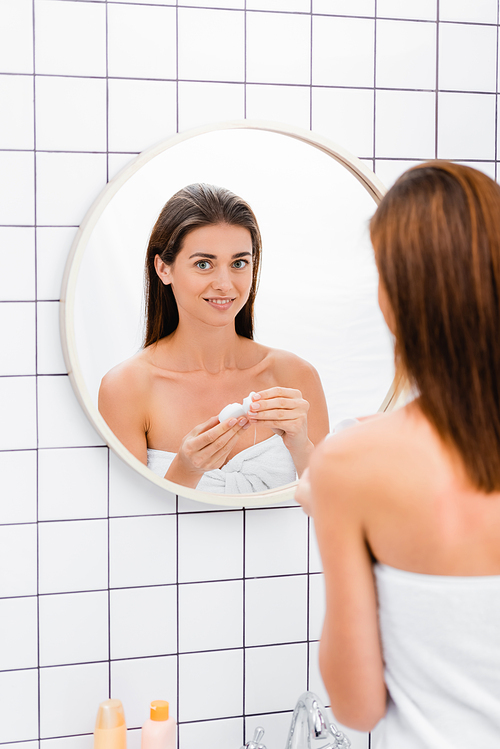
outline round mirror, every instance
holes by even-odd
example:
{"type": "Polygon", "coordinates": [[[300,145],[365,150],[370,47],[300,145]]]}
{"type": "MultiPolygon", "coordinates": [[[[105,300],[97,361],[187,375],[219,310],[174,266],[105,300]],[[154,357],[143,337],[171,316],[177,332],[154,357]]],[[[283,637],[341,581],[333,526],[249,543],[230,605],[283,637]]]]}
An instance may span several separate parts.
{"type": "Polygon", "coordinates": [[[263,240],[261,278],[255,306],[256,340],[268,346],[291,351],[311,363],[319,372],[327,400],[330,423],[392,407],[401,387],[395,387],[392,343],[377,304],[377,274],[368,233],[368,222],[385,188],[362,162],[320,136],[288,126],[246,120],[201,128],[169,139],[139,155],[109,183],[87,214],[76,236],[66,268],[61,296],[61,327],[64,355],[70,378],[80,403],[102,438],[120,457],[146,477],[168,490],[204,502],[241,507],[275,503],[293,498],[295,483],[255,494],[212,494],[180,486],[154,474],[122,445],[97,410],[97,397],[101,379],[111,368],[136,353],[142,346],[144,330],[144,259],[150,232],[165,202],[182,187],[199,181],[226,187],[249,203],[258,219],[263,240]]]}

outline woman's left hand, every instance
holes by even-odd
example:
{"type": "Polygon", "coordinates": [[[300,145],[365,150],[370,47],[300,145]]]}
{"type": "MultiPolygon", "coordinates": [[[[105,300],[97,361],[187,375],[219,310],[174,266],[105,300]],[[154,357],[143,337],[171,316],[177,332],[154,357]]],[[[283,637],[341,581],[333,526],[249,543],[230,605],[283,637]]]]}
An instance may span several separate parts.
{"type": "Polygon", "coordinates": [[[281,436],[285,445],[292,455],[299,476],[307,464],[313,445],[308,436],[307,416],[310,404],[303,398],[300,390],[290,388],[274,387],[254,394],[247,416],[251,424],[258,424],[268,427],[281,436]]]}

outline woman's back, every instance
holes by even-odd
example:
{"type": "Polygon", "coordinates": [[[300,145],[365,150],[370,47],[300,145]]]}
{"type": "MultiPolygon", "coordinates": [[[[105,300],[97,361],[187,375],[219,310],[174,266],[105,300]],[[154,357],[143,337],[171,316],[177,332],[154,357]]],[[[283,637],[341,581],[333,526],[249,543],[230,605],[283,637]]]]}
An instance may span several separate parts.
{"type": "Polygon", "coordinates": [[[379,418],[370,419],[345,433],[343,450],[347,453],[343,459],[352,461],[352,472],[359,484],[359,494],[369,547],[376,560],[399,569],[426,574],[467,576],[500,575],[500,492],[484,493],[472,486],[459,457],[450,446],[445,446],[415,402],[400,410],[379,418]]]}

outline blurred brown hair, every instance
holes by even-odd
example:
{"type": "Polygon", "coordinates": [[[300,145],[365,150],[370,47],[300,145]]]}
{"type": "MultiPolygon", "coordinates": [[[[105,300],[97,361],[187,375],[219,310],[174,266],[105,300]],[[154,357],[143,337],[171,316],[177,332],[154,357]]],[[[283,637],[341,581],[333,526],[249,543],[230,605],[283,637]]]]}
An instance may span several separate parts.
{"type": "Polygon", "coordinates": [[[418,403],[443,440],[458,450],[470,479],[477,488],[489,492],[500,489],[500,186],[482,172],[457,164],[435,161],[414,167],[401,176],[382,200],[370,224],[370,232],[380,276],[394,314],[396,343],[396,364],[401,366],[420,395],[418,403]]]}
{"type": "Polygon", "coordinates": [[[177,304],[171,286],[163,284],[156,272],[154,263],[157,253],[167,265],[173,264],[187,234],[200,226],[225,224],[247,228],[251,236],[253,269],[252,284],[247,302],[235,317],[235,329],[237,334],[253,340],[254,316],[254,303],[258,284],[261,252],[261,235],[254,213],[246,202],[227,189],[203,183],[196,183],[183,188],[169,199],[160,213],[151,234],[147,250],[145,268],[145,296],[146,326],[144,348],[175,331],[179,321],[177,304]]]}

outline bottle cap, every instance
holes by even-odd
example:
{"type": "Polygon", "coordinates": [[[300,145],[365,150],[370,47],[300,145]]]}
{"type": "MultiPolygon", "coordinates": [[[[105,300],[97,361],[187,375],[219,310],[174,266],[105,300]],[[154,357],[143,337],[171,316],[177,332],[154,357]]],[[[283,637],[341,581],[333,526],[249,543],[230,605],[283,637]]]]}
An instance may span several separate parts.
{"type": "Polygon", "coordinates": [[[154,721],[167,721],[169,718],[169,702],[162,700],[156,700],[151,702],[150,711],[150,719],[154,721]]]}
{"type": "Polygon", "coordinates": [[[123,707],[121,701],[117,699],[109,699],[99,704],[95,729],[111,729],[120,727],[125,725],[125,719],[123,707]]]}

